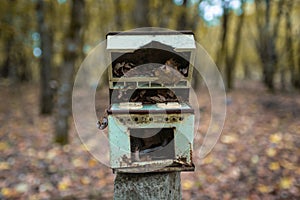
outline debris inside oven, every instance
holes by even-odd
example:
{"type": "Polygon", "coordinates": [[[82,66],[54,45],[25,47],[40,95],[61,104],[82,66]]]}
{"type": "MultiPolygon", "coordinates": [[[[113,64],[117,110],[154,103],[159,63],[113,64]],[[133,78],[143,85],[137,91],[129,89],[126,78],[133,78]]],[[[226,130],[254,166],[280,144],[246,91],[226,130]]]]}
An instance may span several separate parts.
{"type": "Polygon", "coordinates": [[[142,102],[145,104],[166,103],[164,102],[178,102],[180,101],[179,97],[177,97],[173,91],[169,89],[151,90],[141,89],[143,90],[137,90],[135,91],[130,99],[130,102],[142,102]]]}
{"type": "Polygon", "coordinates": [[[152,48],[148,48],[147,45],[137,50],[132,53],[116,54],[113,56],[115,61],[112,63],[112,67],[113,77],[117,78],[124,77],[155,77],[165,75],[169,75],[169,73],[174,77],[175,75],[176,79],[172,83],[179,81],[180,78],[189,76],[188,75],[190,54],[185,52],[176,52],[172,49],[169,48],[165,50],[164,48],[160,49],[152,48]]]}
{"type": "Polygon", "coordinates": [[[156,77],[158,81],[158,83],[169,84],[175,84],[179,82],[182,78],[182,76],[186,76],[188,72],[188,68],[187,67],[183,68],[180,68],[180,65],[173,57],[165,62],[165,64],[150,63],[136,66],[136,65],[130,62],[129,63],[124,61],[120,63],[116,63],[114,67],[113,68],[113,75],[116,77],[156,77]]]}
{"type": "Polygon", "coordinates": [[[146,129],[130,129],[130,146],[134,161],[148,161],[152,160],[171,159],[175,159],[174,146],[174,128],[150,128],[146,129]]]}

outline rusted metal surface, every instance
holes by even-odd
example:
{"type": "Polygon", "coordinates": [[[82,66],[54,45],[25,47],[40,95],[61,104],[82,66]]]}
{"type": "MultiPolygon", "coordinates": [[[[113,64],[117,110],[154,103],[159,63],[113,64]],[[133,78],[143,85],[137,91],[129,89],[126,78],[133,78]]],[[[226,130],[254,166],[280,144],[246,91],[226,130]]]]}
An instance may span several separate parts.
{"type": "Polygon", "coordinates": [[[161,154],[162,158],[172,158],[177,162],[172,161],[183,166],[192,166],[192,153],[193,131],[194,116],[190,114],[181,114],[177,115],[175,114],[170,115],[166,114],[162,115],[157,114],[151,115],[123,115],[108,115],[111,119],[109,123],[110,137],[111,146],[119,147],[119,149],[115,149],[111,154],[112,164],[113,168],[128,167],[136,167],[133,165],[143,165],[143,161],[155,164],[155,159],[160,159],[155,155],[161,154]],[[170,139],[163,135],[158,135],[160,130],[166,130],[164,133],[170,135],[170,139]],[[133,138],[137,138],[137,142],[142,143],[135,146],[139,148],[132,147],[134,141],[133,138]],[[161,152],[169,150],[167,154],[161,153],[161,152]],[[165,132],[172,129],[172,133],[165,132]],[[166,142],[167,146],[164,144],[164,137],[166,142]],[[170,118],[166,121],[165,117],[169,117],[170,118]],[[151,116],[152,120],[148,120],[151,116]],[[137,162],[134,161],[141,161],[137,162]]]}
{"type": "Polygon", "coordinates": [[[191,143],[189,144],[190,146],[190,160],[192,164],[193,162],[193,147],[191,143]]]}
{"type": "Polygon", "coordinates": [[[183,110],[177,109],[159,110],[119,110],[113,111],[109,109],[107,112],[109,114],[176,114],[185,113],[189,113],[193,114],[194,112],[194,110],[192,109],[186,110],[188,109],[183,110]]]}
{"type": "Polygon", "coordinates": [[[170,114],[167,113],[162,115],[157,114],[157,113],[149,115],[149,113],[143,114],[134,114],[130,113],[129,115],[127,114],[125,114],[113,113],[117,115],[116,118],[119,123],[125,125],[129,125],[156,123],[176,123],[181,122],[185,119],[186,115],[182,114],[178,114],[174,113],[170,114]]]}
{"type": "Polygon", "coordinates": [[[187,158],[185,157],[179,157],[176,161],[180,164],[181,164],[185,165],[187,162],[187,158]]]}
{"type": "Polygon", "coordinates": [[[121,165],[124,165],[122,163],[124,163],[126,165],[130,165],[131,163],[131,159],[129,158],[125,155],[124,154],[121,158],[122,161],[121,161],[121,165]]]}
{"type": "Polygon", "coordinates": [[[175,108],[177,109],[171,108],[161,108],[154,104],[150,105],[147,105],[143,104],[143,108],[137,109],[133,108],[133,109],[128,108],[126,109],[120,109],[120,108],[119,104],[112,104],[108,110],[107,111],[108,114],[151,114],[176,114],[187,113],[194,114],[194,109],[192,109],[190,105],[186,103],[182,103],[180,108],[175,108]]]}
{"type": "Polygon", "coordinates": [[[115,172],[120,173],[146,173],[161,172],[165,172],[182,171],[193,171],[195,170],[195,166],[194,165],[190,166],[186,165],[180,166],[169,166],[163,167],[153,166],[152,164],[148,166],[135,167],[121,168],[114,168],[114,174],[115,172]]]}
{"type": "Polygon", "coordinates": [[[181,160],[170,160],[170,159],[156,161],[144,162],[136,162],[132,163],[127,167],[114,168],[115,173],[116,172],[127,173],[137,173],[156,172],[161,172],[180,171],[194,171],[195,169],[194,165],[193,163],[189,164],[185,163],[187,162],[181,161],[186,159],[182,158],[181,160]]]}

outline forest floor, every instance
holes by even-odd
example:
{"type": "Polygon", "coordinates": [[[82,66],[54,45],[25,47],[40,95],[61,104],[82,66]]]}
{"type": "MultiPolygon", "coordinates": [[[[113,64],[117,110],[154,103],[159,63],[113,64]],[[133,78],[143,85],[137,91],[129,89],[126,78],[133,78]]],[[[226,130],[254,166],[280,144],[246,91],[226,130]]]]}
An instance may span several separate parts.
{"type": "MultiPolygon", "coordinates": [[[[207,157],[201,160],[194,160],[196,168],[195,172],[181,172],[183,199],[300,199],[300,94],[277,93],[273,94],[267,92],[261,84],[254,82],[241,85],[228,94],[227,117],[222,134],[217,144],[207,157]]],[[[0,90],[1,97],[0,112],[0,199],[112,199],[113,193],[113,183],[115,176],[109,168],[101,164],[90,155],[82,144],[73,125],[70,131],[70,144],[62,147],[53,143],[54,125],[54,116],[40,116],[38,108],[38,87],[34,85],[23,85],[18,87],[1,85],[0,90]]],[[[209,105],[208,98],[203,100],[201,108],[201,125],[199,131],[200,135],[204,133],[209,123],[210,116],[205,105],[209,105]]],[[[202,138],[196,137],[195,143],[202,138]]]]}

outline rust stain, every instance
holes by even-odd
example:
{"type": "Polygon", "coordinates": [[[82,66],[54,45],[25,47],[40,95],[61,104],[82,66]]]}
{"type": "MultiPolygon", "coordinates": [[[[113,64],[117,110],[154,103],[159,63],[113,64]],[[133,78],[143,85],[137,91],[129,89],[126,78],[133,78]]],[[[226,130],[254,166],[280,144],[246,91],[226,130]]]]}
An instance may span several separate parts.
{"type": "MultiPolygon", "coordinates": [[[[131,163],[131,159],[129,158],[125,155],[124,156],[123,154],[121,163],[125,163],[125,164],[130,165],[131,163]]],[[[122,165],[123,164],[121,164],[121,165],[122,165]]]]}
{"type": "Polygon", "coordinates": [[[190,158],[192,164],[193,162],[193,154],[192,145],[193,144],[189,143],[190,147],[190,158]]]}
{"type": "Polygon", "coordinates": [[[186,164],[187,160],[187,158],[185,157],[179,157],[177,160],[181,163],[182,163],[186,164]]]}

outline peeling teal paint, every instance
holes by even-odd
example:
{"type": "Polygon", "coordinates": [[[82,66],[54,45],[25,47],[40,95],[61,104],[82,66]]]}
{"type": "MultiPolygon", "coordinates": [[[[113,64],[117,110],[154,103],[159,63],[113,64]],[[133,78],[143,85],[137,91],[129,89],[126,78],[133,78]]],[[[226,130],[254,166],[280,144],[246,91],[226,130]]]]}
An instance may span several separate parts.
{"type": "MultiPolygon", "coordinates": [[[[121,114],[108,115],[109,123],[108,127],[109,131],[110,151],[111,166],[113,169],[118,168],[125,168],[135,166],[140,166],[158,162],[157,160],[140,163],[134,162],[132,158],[132,154],[130,148],[130,137],[129,128],[138,128],[142,129],[151,128],[174,128],[174,152],[175,156],[174,160],[178,159],[179,161],[185,160],[187,165],[193,166],[192,161],[191,154],[193,146],[194,130],[194,114],[190,113],[183,113],[181,114],[121,114]],[[141,119],[149,119],[150,116],[154,120],[152,121],[147,120],[143,121],[139,120],[135,121],[136,118],[141,119]],[[168,122],[165,121],[165,118],[169,118],[168,122]],[[179,117],[181,120],[180,122],[179,117]]],[[[154,105],[147,105],[146,108],[152,110],[156,109],[154,105]]],[[[112,106],[112,111],[119,109],[117,103],[112,106]]],[[[190,109],[189,105],[185,105],[180,109],[190,109]]],[[[163,160],[158,161],[163,163],[163,160]]]]}

